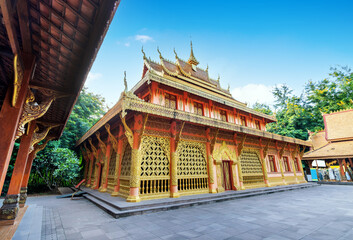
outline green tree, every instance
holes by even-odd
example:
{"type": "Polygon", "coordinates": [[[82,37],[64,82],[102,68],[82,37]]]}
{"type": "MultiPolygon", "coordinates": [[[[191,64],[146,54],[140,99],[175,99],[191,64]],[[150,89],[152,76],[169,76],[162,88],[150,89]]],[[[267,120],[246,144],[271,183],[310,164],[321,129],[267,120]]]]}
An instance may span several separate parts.
{"type": "Polygon", "coordinates": [[[76,141],[86,132],[104,115],[107,110],[107,107],[105,103],[105,99],[99,95],[89,92],[88,93],[86,88],[83,88],[77,102],[74,107],[69,119],[67,123],[61,138],[61,147],[70,149],[74,150],[76,141]]]}
{"type": "Polygon", "coordinates": [[[75,147],[76,141],[96,123],[103,115],[107,109],[104,98],[99,95],[88,92],[86,88],[83,88],[77,102],[74,107],[63,133],[59,141],[55,141],[49,142],[46,148],[37,154],[37,156],[33,163],[33,165],[29,182],[29,191],[34,191],[38,192],[47,189],[52,190],[60,186],[69,186],[80,177],[80,166],[81,162],[77,156],[75,147]]]}
{"type": "Polygon", "coordinates": [[[259,112],[261,112],[269,115],[273,115],[273,111],[271,110],[270,106],[265,104],[256,102],[256,103],[251,107],[255,110],[259,112]]]}

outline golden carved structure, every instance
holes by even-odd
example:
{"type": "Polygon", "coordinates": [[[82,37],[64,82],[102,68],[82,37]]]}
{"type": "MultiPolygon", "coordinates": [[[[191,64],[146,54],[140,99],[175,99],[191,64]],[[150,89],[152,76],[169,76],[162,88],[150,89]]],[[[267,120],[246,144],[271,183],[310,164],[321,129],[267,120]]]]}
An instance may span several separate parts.
{"type": "Polygon", "coordinates": [[[143,136],[142,139],[141,147],[140,151],[144,153],[144,155],[140,155],[141,160],[140,187],[140,192],[141,198],[154,198],[164,196],[169,196],[169,184],[170,178],[169,174],[170,170],[170,161],[169,157],[170,153],[170,140],[167,138],[156,137],[150,136],[143,136]]]}
{"type": "Polygon", "coordinates": [[[34,102],[35,98],[34,93],[30,90],[29,89],[28,93],[21,117],[18,126],[18,128],[15,139],[17,139],[22,136],[25,132],[25,125],[31,121],[39,118],[43,116],[47,111],[55,99],[56,98],[52,97],[41,104],[39,106],[38,104],[34,102]]]}
{"type": "Polygon", "coordinates": [[[24,69],[23,64],[21,60],[21,57],[20,59],[17,53],[14,57],[14,87],[12,101],[12,105],[13,107],[16,105],[19,93],[20,92],[24,74],[24,69]]]}
{"type": "Polygon", "coordinates": [[[51,124],[53,125],[48,125],[40,132],[36,132],[39,130],[37,126],[37,131],[35,131],[32,137],[31,142],[30,153],[33,149],[33,146],[38,143],[45,139],[47,136],[47,135],[51,129],[56,127],[60,125],[57,124],[51,124]]]}
{"type": "Polygon", "coordinates": [[[178,146],[177,153],[177,164],[178,186],[178,190],[181,194],[184,192],[208,192],[208,184],[207,163],[206,159],[207,159],[205,143],[194,142],[181,140],[178,146]]]}
{"type": "Polygon", "coordinates": [[[258,187],[261,186],[265,187],[264,179],[263,170],[261,162],[261,156],[259,151],[255,149],[245,148],[240,156],[240,161],[242,165],[242,169],[241,170],[242,172],[244,185],[248,188],[258,187]]]}

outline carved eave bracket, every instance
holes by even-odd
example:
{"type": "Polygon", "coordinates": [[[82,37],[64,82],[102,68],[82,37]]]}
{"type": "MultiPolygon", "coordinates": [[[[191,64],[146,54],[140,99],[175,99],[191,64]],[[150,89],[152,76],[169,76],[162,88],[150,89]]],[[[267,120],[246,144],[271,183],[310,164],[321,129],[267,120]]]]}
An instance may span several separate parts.
{"type": "Polygon", "coordinates": [[[21,58],[20,58],[17,53],[14,57],[14,64],[13,62],[14,68],[14,85],[12,101],[12,106],[15,107],[21,88],[22,83],[24,74],[24,67],[21,58]]]}
{"type": "Polygon", "coordinates": [[[179,148],[178,147],[179,141],[180,143],[182,133],[185,125],[185,122],[182,122],[181,125],[181,127],[179,131],[176,135],[175,138],[175,149],[179,148]]]}
{"type": "Polygon", "coordinates": [[[97,160],[98,158],[98,152],[96,148],[95,147],[92,142],[92,138],[89,138],[88,140],[92,150],[93,155],[97,160]]]}
{"type": "Polygon", "coordinates": [[[266,158],[269,148],[270,142],[271,144],[271,138],[267,143],[263,149],[263,158],[266,158]]]}
{"type": "Polygon", "coordinates": [[[34,150],[33,151],[35,156],[36,156],[38,152],[43,150],[46,146],[48,142],[56,138],[54,137],[50,137],[46,139],[44,143],[43,141],[43,143],[39,145],[37,143],[34,147],[34,150]]]}
{"type": "Polygon", "coordinates": [[[100,137],[100,133],[98,132],[95,133],[95,134],[98,140],[98,142],[99,146],[105,156],[107,149],[106,144],[102,141],[100,137]]]}
{"type": "Polygon", "coordinates": [[[109,141],[111,142],[112,146],[116,153],[118,150],[118,141],[111,132],[110,130],[110,126],[107,122],[105,125],[105,128],[109,136],[109,141]]]}
{"type": "Polygon", "coordinates": [[[91,152],[88,148],[86,143],[87,143],[86,141],[83,145],[85,149],[87,156],[90,156],[91,154],[91,152]]]}
{"type": "Polygon", "coordinates": [[[125,131],[125,135],[127,138],[129,145],[130,143],[131,148],[133,148],[133,142],[134,138],[132,130],[130,129],[126,123],[125,116],[122,117],[122,115],[120,116],[121,118],[121,120],[123,124],[125,131]]]}
{"type": "Polygon", "coordinates": [[[48,110],[52,103],[55,99],[55,97],[51,97],[46,101],[39,105],[35,103],[34,102],[35,98],[33,93],[30,89],[28,93],[21,117],[19,122],[17,131],[15,139],[17,139],[22,136],[25,132],[25,125],[31,121],[39,118],[43,116],[48,110]]]}
{"type": "Polygon", "coordinates": [[[142,137],[144,134],[144,133],[148,119],[149,115],[148,113],[146,114],[145,114],[142,127],[141,128],[138,141],[138,146],[140,146],[142,138],[142,137]]]}
{"type": "Polygon", "coordinates": [[[285,143],[281,149],[279,151],[279,158],[282,159],[284,152],[285,149],[287,145],[287,143],[285,143]]]}
{"type": "Polygon", "coordinates": [[[246,138],[246,135],[243,135],[242,139],[240,143],[237,147],[238,155],[239,157],[241,155],[243,150],[246,138]]]}
{"type": "Polygon", "coordinates": [[[302,159],[306,148],[304,145],[303,148],[300,152],[300,158],[302,159]]]}
{"type": "Polygon", "coordinates": [[[211,139],[210,148],[210,153],[212,156],[214,149],[215,145],[219,131],[218,127],[216,131],[216,132],[212,140],[211,139]]]}
{"type": "Polygon", "coordinates": [[[42,131],[38,133],[39,132],[35,132],[33,135],[31,142],[31,146],[33,146],[38,143],[45,139],[47,135],[51,129],[61,125],[55,124],[57,125],[50,125],[46,126],[46,128],[42,131]]]}

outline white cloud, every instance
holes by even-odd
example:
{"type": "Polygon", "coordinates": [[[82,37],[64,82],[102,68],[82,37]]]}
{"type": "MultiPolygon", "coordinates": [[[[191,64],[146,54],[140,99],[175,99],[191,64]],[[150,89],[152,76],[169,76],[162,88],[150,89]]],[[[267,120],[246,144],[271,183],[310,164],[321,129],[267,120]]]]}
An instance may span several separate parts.
{"type": "Polygon", "coordinates": [[[253,104],[257,102],[269,105],[273,105],[275,100],[274,95],[273,97],[272,90],[273,90],[275,86],[268,86],[261,84],[249,84],[244,86],[235,88],[231,91],[232,96],[237,100],[248,103],[248,106],[252,106],[253,104]]]}
{"type": "Polygon", "coordinates": [[[101,73],[97,73],[89,72],[89,75],[88,73],[86,84],[92,83],[92,82],[101,78],[102,78],[103,75],[101,73]]]}
{"type": "Polygon", "coordinates": [[[145,43],[149,41],[154,41],[153,38],[147,35],[135,35],[134,39],[137,41],[140,41],[141,43],[145,43]]]}
{"type": "Polygon", "coordinates": [[[130,46],[130,42],[126,42],[124,45],[125,47],[129,47],[130,46]]]}

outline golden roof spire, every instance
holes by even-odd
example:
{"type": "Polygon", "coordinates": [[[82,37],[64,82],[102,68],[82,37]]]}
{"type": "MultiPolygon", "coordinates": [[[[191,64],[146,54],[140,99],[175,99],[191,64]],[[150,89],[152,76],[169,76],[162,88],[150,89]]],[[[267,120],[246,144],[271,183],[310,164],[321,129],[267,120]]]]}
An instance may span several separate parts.
{"type": "Polygon", "coordinates": [[[193,50],[192,41],[190,41],[191,49],[190,57],[189,58],[188,63],[194,65],[196,65],[196,67],[199,63],[196,59],[194,55],[193,50]]]}

